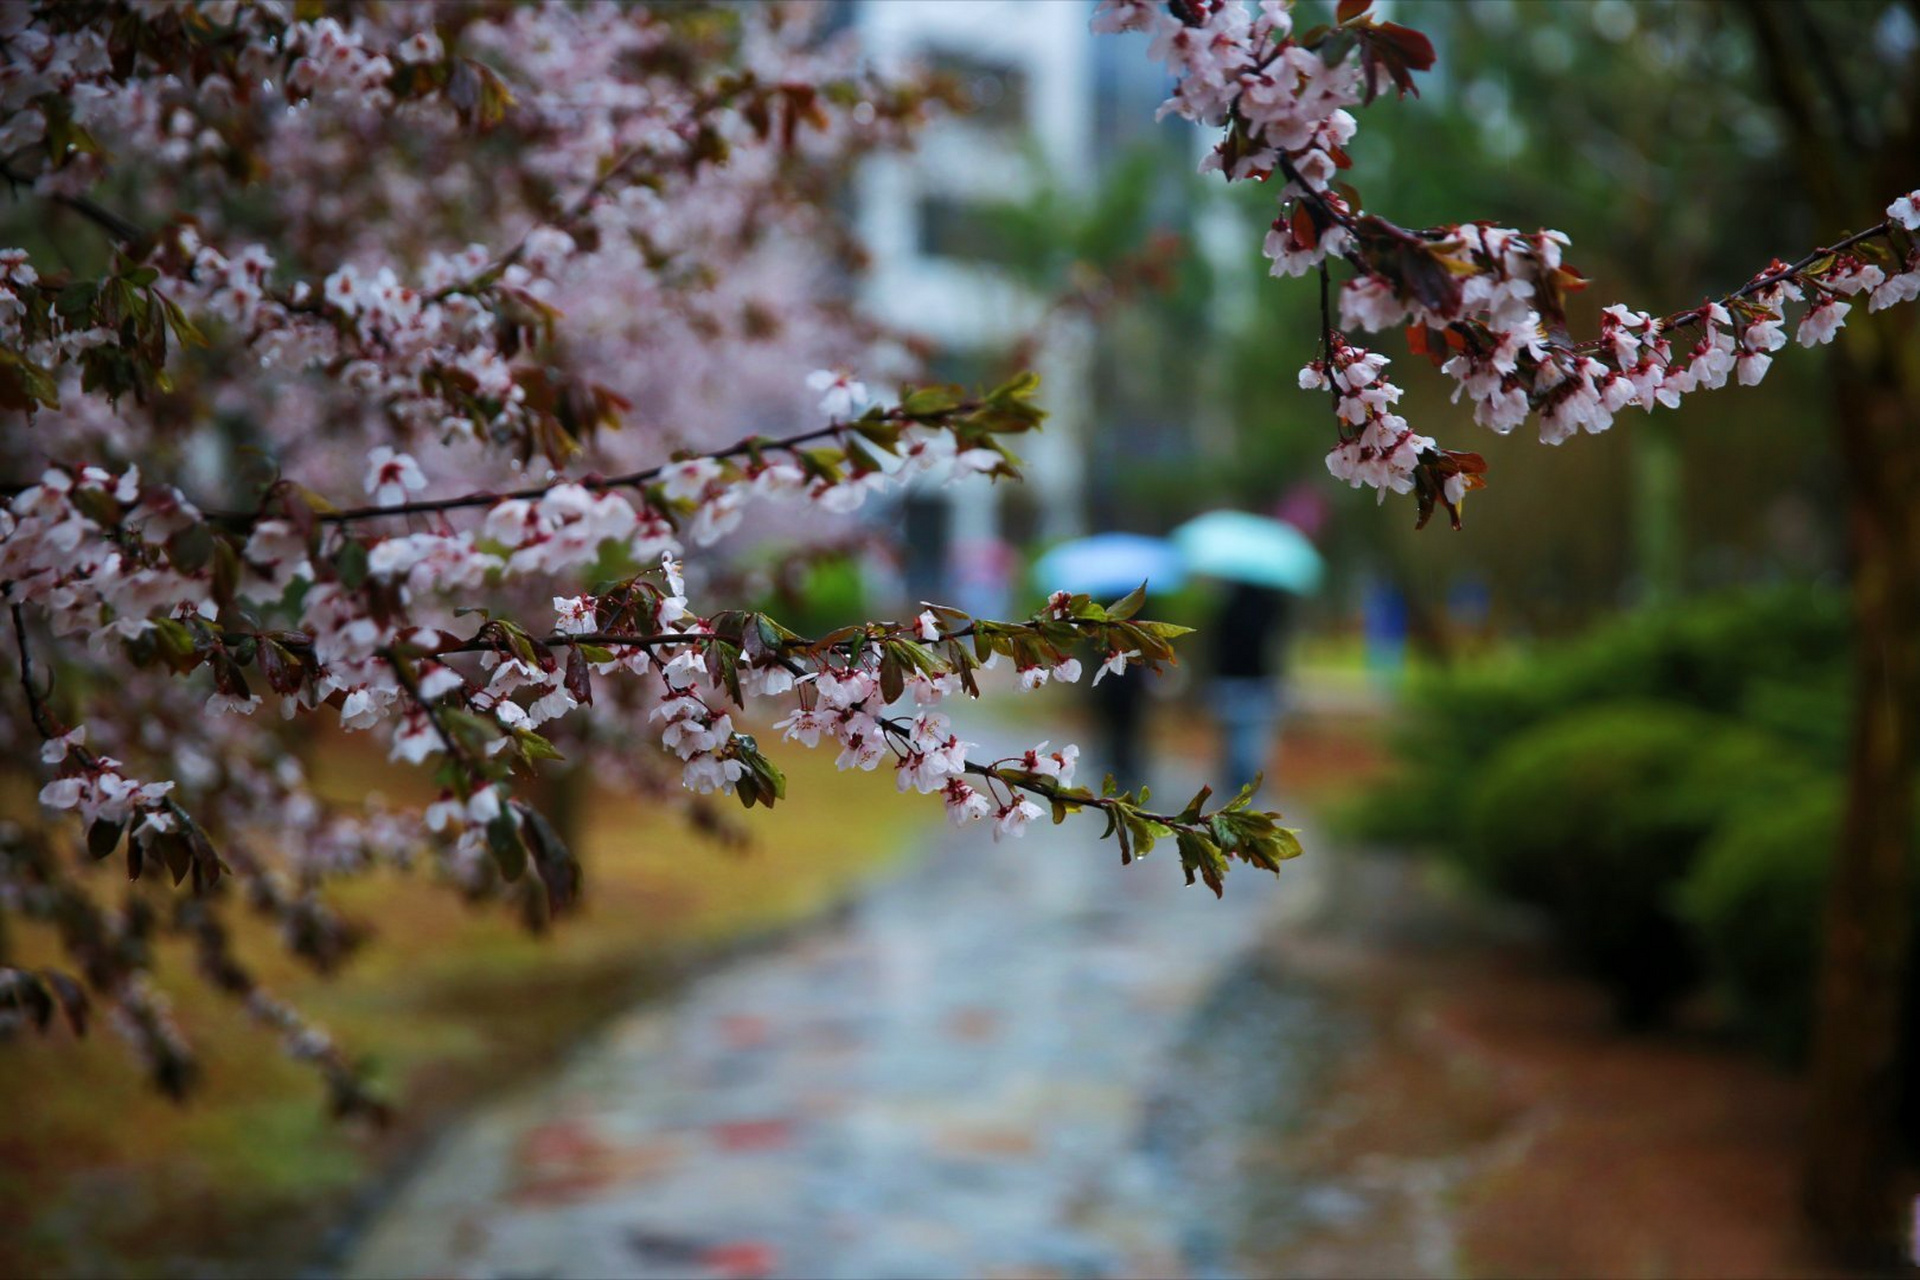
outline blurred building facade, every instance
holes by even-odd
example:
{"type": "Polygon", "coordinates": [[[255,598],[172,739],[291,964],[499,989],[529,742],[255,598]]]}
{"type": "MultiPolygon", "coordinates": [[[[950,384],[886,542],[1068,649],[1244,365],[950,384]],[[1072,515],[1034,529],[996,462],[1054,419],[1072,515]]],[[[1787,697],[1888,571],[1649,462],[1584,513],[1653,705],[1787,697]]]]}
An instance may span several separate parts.
{"type": "Polygon", "coordinates": [[[941,593],[970,610],[1001,612],[1018,568],[1014,545],[1072,536],[1085,530],[1092,459],[1097,360],[1090,326],[1078,316],[1049,314],[1049,301],[1013,277],[985,206],[1027,198],[1042,182],[1057,191],[1084,192],[1098,182],[1104,164],[1153,127],[1153,108],[1165,95],[1164,80],[1132,43],[1091,36],[1092,0],[1038,4],[1019,0],[858,0],[850,16],[869,55],[882,67],[918,63],[953,78],[971,103],[934,123],[913,155],[877,158],[861,174],[856,193],[859,228],[872,257],[865,302],[878,318],[929,343],[935,377],[972,386],[1004,373],[1008,352],[1044,323],[1046,336],[1035,359],[1049,416],[1046,431],[1020,441],[1027,479],[1020,485],[930,485],[910,494],[902,505],[901,569],[913,599],[941,593]]]}

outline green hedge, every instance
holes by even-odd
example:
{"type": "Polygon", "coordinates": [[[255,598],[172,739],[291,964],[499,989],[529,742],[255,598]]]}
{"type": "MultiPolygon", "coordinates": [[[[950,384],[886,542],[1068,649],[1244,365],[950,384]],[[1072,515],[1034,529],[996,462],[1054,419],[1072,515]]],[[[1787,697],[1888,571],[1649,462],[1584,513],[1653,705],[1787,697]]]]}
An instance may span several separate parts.
{"type": "Polygon", "coordinates": [[[1640,1024],[1656,1017],[1700,976],[1699,956],[1687,924],[1674,910],[1670,898],[1711,834],[1731,812],[1781,788],[1803,785],[1818,775],[1802,757],[1776,739],[1723,717],[1668,703],[1637,700],[1596,705],[1556,717],[1514,736],[1494,752],[1467,793],[1465,820],[1453,842],[1455,854],[1474,876],[1497,892],[1544,909],[1573,958],[1612,990],[1622,1019],[1640,1024]]]}
{"type": "MultiPolygon", "coordinates": [[[[1399,774],[1348,816],[1360,835],[1442,850],[1495,892],[1540,906],[1577,962],[1607,983],[1627,1020],[1652,1019],[1704,972],[1710,973],[1750,1028],[1779,1053],[1797,1057],[1807,1042],[1829,866],[1839,835],[1849,709],[1851,627],[1839,593],[1782,588],[1720,597],[1622,618],[1572,641],[1424,677],[1412,690],[1397,747],[1399,774]]],[[[1907,1013],[1910,1058],[1920,1062],[1920,981],[1915,981],[1907,1013]]],[[[1912,1128],[1920,1133],[1920,1091],[1913,1091],[1912,1128]]]]}
{"type": "MultiPolygon", "coordinates": [[[[1677,907],[1699,936],[1711,970],[1745,1022],[1776,1052],[1790,1060],[1800,1058],[1809,1039],[1826,893],[1844,810],[1844,787],[1838,779],[1826,778],[1794,788],[1733,815],[1712,838],[1676,896],[1677,907]]],[[[1920,875],[1912,886],[1916,917],[1920,919],[1920,875]]],[[[1917,815],[1914,846],[1920,850],[1920,819],[1917,815]]]]}
{"type": "Polygon", "coordinates": [[[1837,592],[1785,587],[1710,597],[1676,607],[1632,613],[1573,640],[1539,646],[1530,652],[1419,675],[1413,682],[1394,747],[1399,767],[1392,781],[1341,814],[1343,829],[1360,838],[1427,846],[1458,847],[1457,834],[1435,818],[1455,810],[1494,757],[1515,736],[1573,710],[1625,699],[1641,699],[1725,715],[1775,734],[1802,755],[1838,770],[1844,759],[1850,629],[1845,599],[1837,592]]]}

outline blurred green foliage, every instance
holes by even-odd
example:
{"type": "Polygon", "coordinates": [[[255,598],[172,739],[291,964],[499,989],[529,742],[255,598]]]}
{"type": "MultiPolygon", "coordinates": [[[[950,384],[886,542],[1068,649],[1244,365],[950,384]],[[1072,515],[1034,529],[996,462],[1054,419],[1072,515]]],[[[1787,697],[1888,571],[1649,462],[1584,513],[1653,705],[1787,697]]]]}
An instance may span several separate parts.
{"type": "MultiPolygon", "coordinates": [[[[1677,908],[1699,937],[1709,967],[1745,1025],[1782,1059],[1797,1060],[1809,1044],[1824,903],[1833,854],[1839,840],[1845,793],[1839,777],[1828,776],[1808,781],[1741,808],[1709,840],[1675,898],[1677,908]]],[[[1908,999],[1908,1037],[1915,1036],[1919,1001],[1908,999]]],[[[1915,910],[1920,914],[1920,885],[1914,886],[1915,910]]],[[[1915,847],[1920,849],[1920,823],[1916,823],[1915,847]]]]}
{"type": "MultiPolygon", "coordinates": [[[[1836,593],[1777,588],[1723,595],[1624,617],[1575,639],[1424,674],[1412,683],[1394,746],[1397,771],[1344,815],[1350,832],[1369,839],[1433,846],[1493,891],[1543,908],[1574,958],[1611,985],[1628,1020],[1647,1020],[1694,981],[1705,959],[1759,1026],[1785,1025],[1789,1041],[1804,1027],[1804,985],[1818,928],[1820,897],[1766,825],[1791,798],[1838,785],[1847,719],[1849,630],[1844,600],[1836,593]],[[1739,937],[1750,904],[1753,921],[1779,931],[1769,942],[1739,937]],[[1751,852],[1755,866],[1735,866],[1751,852]]],[[[1835,838],[1830,813],[1823,833],[1809,836],[1813,819],[1794,809],[1799,832],[1818,847],[1799,855],[1821,869],[1835,838]]]]}
{"type": "Polygon", "coordinates": [[[1822,904],[1841,819],[1843,790],[1836,779],[1823,779],[1790,791],[1736,815],[1710,840],[1676,898],[1678,908],[1697,931],[1711,965],[1743,1017],[1769,1047],[1786,1057],[1795,1057],[1808,1041],[1822,904]]]}
{"type": "Polygon", "coordinates": [[[1348,826],[1365,838],[1412,842],[1459,840],[1434,818],[1455,810],[1497,753],[1519,734],[1569,712],[1626,698],[1665,703],[1734,718],[1774,733],[1793,751],[1820,765],[1837,768],[1843,756],[1850,635],[1845,600],[1838,592],[1781,587],[1704,597],[1681,605],[1625,615],[1576,639],[1524,648],[1458,666],[1415,672],[1405,693],[1405,713],[1393,745],[1400,768],[1392,784],[1347,815],[1348,826]]]}
{"type": "Polygon", "coordinates": [[[825,555],[788,566],[776,566],[780,587],[754,597],[751,608],[776,615],[786,625],[807,636],[823,635],[840,627],[861,623],[871,617],[866,580],[860,562],[852,555],[825,555]]]}
{"type": "Polygon", "coordinates": [[[1515,735],[1496,751],[1466,797],[1461,855],[1476,878],[1498,892],[1544,909],[1572,957],[1613,991],[1622,1021],[1634,1026],[1652,1022],[1699,977],[1695,942],[1668,900],[1704,842],[1729,814],[1813,775],[1810,767],[1776,739],[1727,719],[1671,703],[1625,700],[1576,709],[1515,735]]]}

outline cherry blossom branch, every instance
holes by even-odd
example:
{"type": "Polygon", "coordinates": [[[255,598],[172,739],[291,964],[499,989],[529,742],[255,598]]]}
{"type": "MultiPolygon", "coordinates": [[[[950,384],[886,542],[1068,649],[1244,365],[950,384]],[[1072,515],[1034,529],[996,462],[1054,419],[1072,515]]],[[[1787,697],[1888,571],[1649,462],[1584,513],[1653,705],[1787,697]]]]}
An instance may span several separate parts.
{"type": "MultiPolygon", "coordinates": [[[[696,396],[765,403],[768,389],[693,368],[719,332],[751,332],[762,382],[873,351],[875,331],[841,316],[827,328],[794,323],[819,257],[804,242],[837,216],[819,192],[840,164],[904,136],[927,93],[878,80],[795,22],[748,8],[716,28],[644,6],[509,6],[438,24],[428,7],[221,10],[66,5],[36,0],[5,24],[17,65],[0,181],[18,184],[26,215],[71,213],[116,253],[86,279],[0,246],[0,406],[33,424],[9,456],[40,475],[0,499],[0,581],[17,629],[27,718],[40,736],[45,821],[0,838],[0,910],[40,911],[48,900],[12,847],[76,818],[95,856],[125,855],[131,875],[194,877],[161,923],[199,946],[202,973],[338,1082],[344,1059],[239,968],[225,946],[212,843],[187,809],[204,809],[249,903],[278,919],[291,949],[323,966],[343,952],[344,929],[309,892],[320,879],[428,848],[465,887],[560,905],[577,877],[549,825],[507,790],[508,775],[561,752],[535,730],[591,701],[589,681],[604,678],[639,721],[578,738],[675,747],[687,789],[768,803],[784,794],[777,770],[728,726],[723,695],[825,704],[830,685],[876,700],[899,679],[934,697],[961,683],[930,677],[1025,647],[1051,665],[1060,631],[952,623],[936,656],[897,623],[850,638],[695,639],[728,619],[688,613],[677,557],[724,534],[747,499],[792,498],[844,513],[881,488],[929,475],[1018,474],[1006,437],[1039,423],[1027,381],[998,401],[934,387],[887,414],[822,407],[830,425],[680,458],[628,474],[461,495],[497,471],[427,479],[403,442],[430,437],[565,470],[582,442],[644,392],[668,422],[696,396]],[[206,514],[162,482],[164,424],[202,435],[229,412],[253,423],[268,454],[315,426],[374,449],[367,497],[338,512],[319,494],[360,476],[288,474],[254,511],[206,514]],[[661,638],[603,655],[568,617],[474,662],[435,660],[416,621],[542,584],[597,579],[667,555],[669,592],[633,582],[592,626],[608,636],[661,638]],[[393,759],[430,765],[446,792],[418,814],[372,806],[351,820],[316,796],[276,726],[248,721],[274,702],[300,725],[323,719],[388,738],[393,759]],[[450,217],[475,244],[440,253],[431,230],[472,179],[453,118],[497,133],[482,155],[496,182],[450,217]],[[280,830],[299,888],[231,843],[249,829],[280,830]],[[133,220],[84,195],[121,170],[144,195],[133,220]],[[103,750],[124,743],[191,795],[127,777],[103,750]],[[442,44],[453,41],[526,75],[513,83],[442,44]],[[293,266],[342,255],[324,280],[293,266]],[[335,148],[344,136],[364,149],[345,170],[335,148]],[[653,735],[661,705],[683,717],[653,735]],[[117,696],[74,700],[94,684],[117,696]]],[[[95,958],[70,938],[68,949],[135,1036],[163,1089],[183,1093],[193,1068],[138,955],[95,958]]],[[[126,913],[87,911],[103,934],[144,930],[151,894],[126,913]]],[[[47,865],[88,909],[100,894],[65,877],[64,842],[47,865]]],[[[844,373],[815,388],[846,402],[865,392],[844,373]]]]}
{"type": "MultiPolygon", "coordinates": [[[[1791,264],[1771,270],[1717,299],[1722,306],[1751,296],[1796,277],[1814,263],[1877,237],[1890,237],[1897,223],[1891,217],[1827,246],[1814,249],[1791,264]]],[[[1352,232],[1363,222],[1303,179],[1290,159],[1281,154],[1276,165],[1289,180],[1293,197],[1311,205],[1322,220],[1352,232]]],[[[1364,217],[1365,226],[1406,243],[1429,244],[1442,241],[1457,233],[1458,228],[1441,227],[1410,230],[1372,213],[1364,217]]],[[[1673,312],[1654,321],[1660,331],[1671,331],[1700,323],[1706,312],[1702,305],[1673,312]]],[[[1364,274],[1381,275],[1375,260],[1356,244],[1333,255],[1345,260],[1364,274]]],[[[1323,350],[1328,344],[1325,336],[1332,327],[1326,258],[1318,266],[1323,327],[1323,350]]],[[[1605,349],[1608,339],[1598,337],[1575,343],[1557,344],[1568,352],[1590,352],[1605,349]]],[[[1463,321],[1452,321],[1446,326],[1448,330],[1475,337],[1473,329],[1463,321]]]]}
{"type": "MultiPolygon", "coordinates": [[[[441,513],[497,505],[504,501],[537,499],[567,484],[597,493],[620,488],[639,488],[663,478],[672,467],[687,462],[706,461],[721,462],[769,451],[792,452],[810,442],[844,436],[857,425],[853,422],[839,421],[778,438],[754,436],[715,450],[687,454],[671,461],[612,476],[557,477],[542,483],[504,491],[477,491],[450,497],[314,511],[314,520],[329,524],[345,524],[381,518],[441,513]]],[[[933,426],[948,417],[965,417],[985,407],[982,401],[966,400],[936,414],[914,413],[898,407],[881,412],[880,420],[893,424],[910,423],[933,426]]],[[[233,529],[246,530],[265,518],[264,512],[208,511],[207,518],[233,529]]]]}
{"type": "MultiPolygon", "coordinates": [[[[879,622],[860,625],[844,638],[782,636],[770,647],[783,653],[856,652],[877,640],[911,638],[931,643],[972,638],[988,629],[1004,633],[1033,630],[1031,623],[979,620],[954,630],[937,630],[930,635],[919,623],[879,622]]],[[[580,632],[557,631],[531,639],[534,644],[550,649],[582,645],[604,647],[653,649],[716,643],[736,643],[723,636],[701,631],[676,631],[648,633],[594,631],[580,632]]],[[[509,647],[504,640],[478,637],[425,650],[434,657],[465,653],[500,652],[509,647]]],[[[1106,621],[1089,618],[1065,618],[1057,620],[1067,626],[1091,631],[1107,625],[1106,621]]],[[[311,643],[310,639],[295,633],[275,633],[290,643],[311,643]]]]}
{"type": "MultiPolygon", "coordinates": [[[[1085,788],[1060,786],[1043,776],[1008,767],[1000,762],[981,763],[969,761],[963,769],[966,773],[995,780],[1010,788],[1024,791],[1077,808],[1090,808],[1110,813],[1129,812],[1148,822],[1197,835],[1207,835],[1206,813],[1176,814],[1153,811],[1130,803],[1122,796],[1097,795],[1085,788]]],[[[1209,787],[1202,790],[1201,797],[1211,797],[1209,787]]],[[[1277,812],[1269,815],[1276,818],[1280,816],[1277,812]]]]}
{"type": "MultiPolygon", "coordinates": [[[[1018,797],[1023,793],[1046,800],[1056,825],[1073,812],[1092,808],[1109,818],[1105,836],[1117,839],[1124,864],[1149,853],[1160,838],[1175,837],[1188,884],[1203,881],[1220,897],[1231,858],[1277,874],[1281,863],[1303,852],[1295,830],[1280,826],[1279,812],[1253,810],[1249,804],[1257,782],[1247,786],[1231,801],[1210,811],[1204,808],[1212,790],[1204,786],[1178,814],[1145,809],[1149,792],[1119,792],[1109,776],[1101,793],[1071,785],[1075,754],[1045,753],[1044,744],[1019,756],[985,763],[963,758],[948,762],[947,798],[950,811],[963,817],[977,798],[959,779],[960,775],[978,777],[1005,789],[1009,798],[1000,807],[994,834],[1017,833],[1044,813],[1039,807],[1018,797]]],[[[896,756],[908,767],[925,751],[922,723],[895,717],[879,721],[896,756]]]]}
{"type": "Polygon", "coordinates": [[[1562,260],[1567,238],[1555,230],[1526,233],[1479,222],[1410,230],[1360,209],[1360,195],[1335,177],[1353,164],[1345,148],[1358,127],[1350,110],[1388,89],[1416,94],[1415,74],[1432,68],[1435,49],[1421,33],[1374,17],[1368,0],[1342,0],[1332,21],[1296,34],[1285,6],[1262,5],[1256,18],[1232,0],[1102,0],[1093,21],[1095,31],[1146,30],[1176,79],[1165,109],[1224,135],[1202,166],[1232,181],[1282,175],[1278,214],[1263,244],[1274,275],[1321,274],[1321,354],[1301,372],[1301,388],[1330,390],[1338,432],[1328,469],[1353,485],[1418,495],[1421,525],[1441,502],[1459,527],[1458,500],[1483,483],[1484,459],[1440,448],[1391,409],[1401,392],[1382,377],[1386,357],[1348,345],[1332,321],[1328,259],[1342,257],[1359,273],[1340,290],[1341,328],[1380,331],[1408,325],[1409,346],[1432,359],[1472,399],[1475,420],[1502,435],[1537,415],[1542,442],[1557,444],[1579,431],[1600,432],[1625,408],[1673,407],[1694,390],[1758,384],[1786,339],[1784,303],[1808,301],[1794,336],[1808,348],[1832,340],[1853,305],[1844,299],[1867,292],[1870,311],[1920,296],[1920,189],[1894,198],[1881,222],[1785,265],[1777,261],[1722,299],[1659,318],[1618,304],[1604,309],[1598,338],[1576,343],[1567,334],[1565,297],[1588,283],[1562,260]],[[1692,350],[1674,351],[1669,335],[1692,326],[1702,331],[1692,350]],[[1884,238],[1863,257],[1847,251],[1884,238]]]}
{"type": "MultiPolygon", "coordinates": [[[[1783,282],[1792,280],[1822,258],[1840,254],[1857,245],[1878,237],[1891,239],[1896,223],[1889,218],[1865,229],[1847,236],[1831,245],[1812,250],[1793,263],[1764,273],[1745,285],[1721,297],[1718,301],[1721,306],[1755,295],[1783,282]]],[[[1699,324],[1707,313],[1707,306],[1697,306],[1657,318],[1655,323],[1660,331],[1665,332],[1699,324]]],[[[1608,339],[1599,337],[1571,345],[1568,350],[1576,352],[1604,350],[1608,339]]]]}
{"type": "Polygon", "coordinates": [[[87,845],[98,858],[112,853],[137,815],[143,819],[128,841],[129,873],[137,879],[142,868],[141,843],[150,834],[155,845],[162,846],[177,883],[191,871],[195,893],[216,884],[225,870],[205,828],[169,794],[174,783],[139,784],[123,775],[120,762],[92,751],[83,744],[84,730],[62,733],[32,683],[30,653],[21,605],[16,601],[10,604],[21,666],[21,680],[34,726],[45,744],[41,758],[51,764],[71,758],[80,766],[80,774],[66,773],[42,789],[39,800],[50,807],[78,809],[87,825],[87,845]]]}
{"type": "MultiPolygon", "coordinates": [[[[21,683],[28,705],[32,723],[44,742],[58,744],[62,755],[71,754],[87,769],[100,768],[104,761],[75,738],[63,734],[46,707],[44,699],[34,688],[31,675],[32,665],[24,618],[20,603],[10,603],[10,611],[15,633],[21,670],[21,683]]],[[[205,839],[204,829],[171,797],[162,795],[156,806],[182,824],[183,828],[205,839]]],[[[216,858],[209,881],[218,877],[216,858]]]]}
{"type": "Polygon", "coordinates": [[[443,750],[459,767],[460,773],[456,775],[456,783],[463,789],[470,786],[472,778],[483,775],[457,738],[446,726],[437,703],[424,695],[417,677],[406,659],[391,648],[379,650],[379,655],[392,671],[406,695],[427,718],[439,739],[443,750]]]}

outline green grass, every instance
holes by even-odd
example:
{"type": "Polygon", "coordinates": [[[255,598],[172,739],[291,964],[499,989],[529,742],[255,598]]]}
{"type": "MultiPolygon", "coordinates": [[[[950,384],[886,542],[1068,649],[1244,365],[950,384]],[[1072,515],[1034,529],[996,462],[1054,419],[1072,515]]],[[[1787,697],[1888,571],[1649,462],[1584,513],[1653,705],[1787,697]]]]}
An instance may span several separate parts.
{"type": "MultiPolygon", "coordinates": [[[[427,878],[385,874],[341,888],[338,904],[376,929],[376,938],[333,980],[322,980],[285,959],[266,925],[247,918],[236,929],[237,950],[273,991],[293,1001],[351,1052],[367,1056],[399,1109],[398,1123],[382,1134],[330,1122],[314,1074],[282,1055],[272,1037],[195,980],[181,948],[162,946],[159,974],[203,1063],[203,1089],[180,1107],[153,1094],[117,1037],[103,1026],[85,1039],[25,1037],[0,1050],[0,1095],[9,1100],[0,1133],[0,1274],[288,1274],[313,1260],[331,1229],[435,1130],[481,1096],[540,1070],[608,1014],[669,985],[699,957],[822,911],[907,846],[937,809],[894,794],[886,778],[835,773],[827,754],[783,752],[792,798],[775,811],[746,815],[756,841],[748,850],[719,849],[662,808],[601,793],[589,797],[577,846],[588,878],[586,908],[543,939],[526,935],[500,907],[472,907],[427,878]]],[[[392,781],[379,761],[329,751],[324,788],[352,795],[392,781]]],[[[50,940],[22,934],[19,947],[26,959],[54,960],[50,940]]],[[[103,868],[100,891],[118,892],[103,868]]]]}

